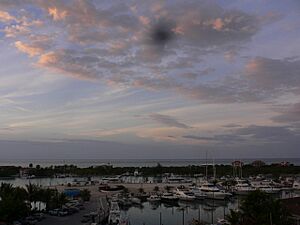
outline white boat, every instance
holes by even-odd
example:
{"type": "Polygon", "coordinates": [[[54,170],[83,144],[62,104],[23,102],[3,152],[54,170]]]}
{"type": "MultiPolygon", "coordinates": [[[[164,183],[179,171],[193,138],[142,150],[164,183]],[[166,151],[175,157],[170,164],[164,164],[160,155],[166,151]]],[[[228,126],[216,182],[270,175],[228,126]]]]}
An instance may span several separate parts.
{"type": "Polygon", "coordinates": [[[262,185],[258,187],[259,190],[265,192],[269,194],[275,194],[280,192],[282,190],[279,188],[274,187],[267,185],[262,185]]]}
{"type": "Polygon", "coordinates": [[[170,177],[168,178],[167,179],[167,183],[190,183],[193,181],[191,180],[180,177],[170,177]]]}
{"type": "Polygon", "coordinates": [[[166,192],[162,194],[161,199],[162,202],[171,203],[178,202],[179,198],[172,193],[168,192],[166,192]]]}
{"type": "Polygon", "coordinates": [[[257,190],[259,190],[269,194],[276,194],[280,192],[281,190],[281,188],[277,187],[273,185],[272,186],[272,181],[271,181],[263,180],[265,181],[256,182],[252,182],[252,186],[257,190]]]}
{"type": "Polygon", "coordinates": [[[176,196],[180,199],[178,200],[187,201],[194,201],[196,198],[194,194],[192,193],[194,192],[187,191],[176,189],[175,193],[175,197],[176,196]]]}
{"type": "Polygon", "coordinates": [[[111,225],[119,225],[121,220],[121,215],[120,215],[121,213],[117,202],[113,201],[112,203],[111,201],[111,205],[108,219],[108,224],[111,225]]]}
{"type": "Polygon", "coordinates": [[[218,219],[217,221],[217,225],[230,225],[230,223],[225,219],[218,219]]]}
{"type": "Polygon", "coordinates": [[[246,195],[256,190],[256,189],[252,186],[245,180],[239,179],[238,181],[237,179],[237,183],[234,187],[233,190],[235,194],[240,195],[246,195]]]}
{"type": "Polygon", "coordinates": [[[206,195],[202,192],[200,187],[195,186],[191,188],[190,191],[193,192],[194,195],[196,199],[201,200],[205,199],[205,197],[206,195]]]}
{"type": "Polygon", "coordinates": [[[205,195],[205,198],[212,199],[220,200],[224,200],[224,199],[229,197],[233,195],[232,194],[220,189],[215,185],[211,183],[205,182],[207,183],[202,184],[200,188],[201,192],[205,195]]]}
{"type": "Polygon", "coordinates": [[[121,179],[119,178],[121,177],[105,177],[101,179],[101,183],[122,183],[121,179]]]}
{"type": "Polygon", "coordinates": [[[162,199],[157,195],[152,195],[148,197],[147,200],[147,201],[152,202],[158,202],[162,199]]]}
{"type": "Polygon", "coordinates": [[[293,184],[293,189],[298,192],[300,192],[300,182],[295,180],[293,184]]]}

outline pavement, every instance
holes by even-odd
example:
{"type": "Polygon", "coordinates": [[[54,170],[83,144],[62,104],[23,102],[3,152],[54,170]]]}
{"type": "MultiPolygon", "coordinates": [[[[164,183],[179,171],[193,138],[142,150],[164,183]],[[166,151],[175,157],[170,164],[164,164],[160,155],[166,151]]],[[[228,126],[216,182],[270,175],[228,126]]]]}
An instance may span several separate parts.
{"type": "Polygon", "coordinates": [[[83,220],[83,215],[92,212],[96,211],[97,207],[97,199],[91,199],[90,202],[89,202],[84,203],[85,210],[80,210],[79,212],[72,215],[65,216],[63,217],[47,215],[45,219],[37,223],[37,225],[83,225],[87,224],[89,225],[91,223],[81,223],[82,218],[83,220]]]}

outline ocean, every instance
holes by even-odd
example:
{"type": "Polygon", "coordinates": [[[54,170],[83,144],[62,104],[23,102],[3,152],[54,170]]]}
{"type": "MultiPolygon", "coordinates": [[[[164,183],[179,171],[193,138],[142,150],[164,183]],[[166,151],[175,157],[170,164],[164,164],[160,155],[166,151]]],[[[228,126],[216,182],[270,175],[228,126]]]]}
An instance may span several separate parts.
{"type": "Polygon", "coordinates": [[[0,159],[0,166],[18,166],[27,167],[31,162],[34,166],[39,165],[43,167],[48,166],[55,165],[59,165],[72,164],[82,168],[84,167],[106,165],[111,165],[115,167],[144,167],[142,166],[151,167],[155,166],[159,163],[163,166],[181,166],[196,165],[213,164],[211,163],[228,165],[232,162],[236,160],[240,160],[247,164],[252,162],[256,160],[263,160],[266,164],[277,163],[284,161],[287,161],[295,165],[300,166],[300,158],[256,158],[238,159],[228,158],[226,159],[189,159],[50,159],[0,159]]]}

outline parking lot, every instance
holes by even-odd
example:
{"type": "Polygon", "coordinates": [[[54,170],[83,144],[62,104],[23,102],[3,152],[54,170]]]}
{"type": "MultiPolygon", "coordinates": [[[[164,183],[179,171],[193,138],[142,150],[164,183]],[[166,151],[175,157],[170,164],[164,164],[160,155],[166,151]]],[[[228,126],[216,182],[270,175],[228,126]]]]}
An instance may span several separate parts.
{"type": "MultiPolygon", "coordinates": [[[[83,225],[86,223],[82,223],[81,220],[84,218],[83,215],[88,214],[91,212],[92,212],[96,211],[97,207],[97,204],[96,199],[91,199],[91,201],[84,204],[85,209],[71,215],[63,216],[56,216],[46,215],[46,218],[43,220],[37,223],[37,225],[83,225]]],[[[87,223],[85,224],[89,224],[91,223],[87,223]]]]}

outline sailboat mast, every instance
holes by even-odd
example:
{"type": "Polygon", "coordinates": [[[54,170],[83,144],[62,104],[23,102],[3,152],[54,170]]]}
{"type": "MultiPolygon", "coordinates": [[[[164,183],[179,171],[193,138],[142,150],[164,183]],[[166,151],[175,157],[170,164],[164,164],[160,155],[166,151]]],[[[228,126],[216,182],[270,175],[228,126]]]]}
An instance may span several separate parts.
{"type": "Polygon", "coordinates": [[[206,178],[207,181],[208,179],[208,172],[207,159],[207,150],[206,153],[206,161],[205,166],[206,164],[205,168],[206,178]]]}

